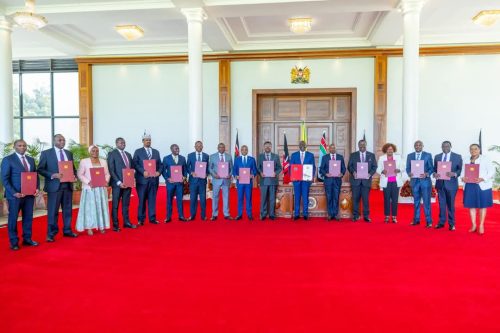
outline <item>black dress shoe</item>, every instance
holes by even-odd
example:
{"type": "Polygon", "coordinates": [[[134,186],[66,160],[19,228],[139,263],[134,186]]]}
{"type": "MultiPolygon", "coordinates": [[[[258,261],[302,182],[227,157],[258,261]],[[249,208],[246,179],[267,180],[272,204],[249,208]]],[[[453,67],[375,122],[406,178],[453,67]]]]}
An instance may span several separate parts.
{"type": "Polygon", "coordinates": [[[64,233],[63,236],[64,237],[76,238],[78,235],[76,233],[70,232],[72,233],[64,233]]]}
{"type": "Polygon", "coordinates": [[[55,242],[55,241],[54,237],[52,237],[48,236],[46,240],[46,242],[51,242],[49,243],[55,242]]]}
{"type": "Polygon", "coordinates": [[[38,246],[39,244],[39,243],[30,239],[28,240],[23,240],[22,244],[28,246],[38,246]]]}
{"type": "MultiPolygon", "coordinates": [[[[271,216],[269,217],[271,220],[275,220],[275,216],[271,216]]],[[[265,218],[264,217],[264,219],[265,219],[265,218]]]]}
{"type": "Polygon", "coordinates": [[[435,226],[435,229],[439,229],[444,228],[444,224],[439,224],[435,226]]]}
{"type": "Polygon", "coordinates": [[[14,251],[18,251],[20,249],[18,245],[12,245],[11,244],[10,249],[14,251]]]}
{"type": "Polygon", "coordinates": [[[308,216],[303,216],[304,221],[305,220],[308,220],[309,219],[308,216]]]}
{"type": "Polygon", "coordinates": [[[234,219],[237,220],[241,220],[242,218],[242,216],[238,216],[234,219]]]}
{"type": "Polygon", "coordinates": [[[415,226],[420,224],[420,222],[418,221],[413,221],[409,224],[412,226],[415,226]]]}
{"type": "Polygon", "coordinates": [[[138,226],[144,226],[144,221],[138,221],[138,226]]]}
{"type": "Polygon", "coordinates": [[[129,228],[133,229],[137,228],[137,226],[130,223],[126,223],[125,225],[124,223],[124,228],[129,228]]]}
{"type": "Polygon", "coordinates": [[[262,221],[266,220],[267,217],[265,216],[261,216],[260,219],[262,221]]]}
{"type": "Polygon", "coordinates": [[[427,223],[426,226],[426,228],[432,228],[432,223],[427,223]]]}
{"type": "Polygon", "coordinates": [[[183,217],[179,217],[179,221],[186,222],[187,222],[187,219],[183,217]]]}
{"type": "Polygon", "coordinates": [[[209,219],[212,221],[213,221],[217,220],[217,216],[213,216],[209,219]]]}
{"type": "Polygon", "coordinates": [[[360,218],[359,217],[355,217],[352,219],[353,222],[357,222],[360,218]]]}
{"type": "Polygon", "coordinates": [[[253,221],[254,220],[253,216],[248,216],[248,220],[253,221]]]}
{"type": "Polygon", "coordinates": [[[372,221],[370,217],[364,217],[364,221],[370,223],[372,221]]]}
{"type": "Polygon", "coordinates": [[[299,219],[299,216],[293,216],[293,219],[294,221],[299,219]]]}
{"type": "Polygon", "coordinates": [[[224,216],[224,219],[227,220],[232,220],[234,219],[230,216],[224,216]]]}
{"type": "Polygon", "coordinates": [[[450,226],[449,229],[451,231],[455,231],[456,230],[455,226],[450,226]]]}
{"type": "Polygon", "coordinates": [[[118,227],[113,227],[113,231],[118,232],[120,232],[122,230],[118,227]]]}
{"type": "Polygon", "coordinates": [[[339,216],[335,216],[334,219],[337,221],[341,221],[341,218],[339,216]]]}
{"type": "Polygon", "coordinates": [[[168,223],[172,221],[170,220],[172,219],[168,218],[164,220],[164,223],[168,223]]]}
{"type": "Polygon", "coordinates": [[[156,220],[151,220],[150,223],[153,224],[160,224],[160,222],[156,220]]]}
{"type": "Polygon", "coordinates": [[[192,221],[196,218],[195,217],[191,217],[191,215],[188,219],[187,217],[187,221],[192,221]]]}
{"type": "Polygon", "coordinates": [[[206,217],[202,217],[201,220],[202,221],[207,221],[207,218],[206,217]]]}

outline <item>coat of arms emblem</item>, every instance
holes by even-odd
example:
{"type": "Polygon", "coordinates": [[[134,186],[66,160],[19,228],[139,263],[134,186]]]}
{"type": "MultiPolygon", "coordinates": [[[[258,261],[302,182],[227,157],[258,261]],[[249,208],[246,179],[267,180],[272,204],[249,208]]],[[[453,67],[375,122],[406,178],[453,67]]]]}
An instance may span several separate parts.
{"type": "Polygon", "coordinates": [[[310,70],[307,66],[303,68],[300,68],[296,66],[291,70],[291,83],[294,84],[305,84],[309,83],[310,77],[310,70]]]}

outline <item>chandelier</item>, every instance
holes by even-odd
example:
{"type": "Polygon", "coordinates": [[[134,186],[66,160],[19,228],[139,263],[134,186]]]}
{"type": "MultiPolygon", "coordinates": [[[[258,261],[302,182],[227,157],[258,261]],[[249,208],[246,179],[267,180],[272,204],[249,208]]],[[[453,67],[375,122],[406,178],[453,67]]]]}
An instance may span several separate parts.
{"type": "Polygon", "coordinates": [[[115,30],[126,39],[130,41],[143,37],[144,33],[144,31],[140,26],[134,25],[122,25],[118,26],[115,26],[115,30]]]}
{"type": "Polygon", "coordinates": [[[25,11],[21,12],[17,12],[13,14],[12,18],[15,22],[17,24],[25,29],[30,30],[37,30],[43,27],[48,23],[46,18],[35,13],[34,14],[35,0],[25,0],[25,11]]]}
{"type": "Polygon", "coordinates": [[[304,17],[302,18],[292,18],[288,19],[288,24],[290,29],[293,33],[300,34],[306,33],[310,31],[312,26],[312,18],[304,17]]]}

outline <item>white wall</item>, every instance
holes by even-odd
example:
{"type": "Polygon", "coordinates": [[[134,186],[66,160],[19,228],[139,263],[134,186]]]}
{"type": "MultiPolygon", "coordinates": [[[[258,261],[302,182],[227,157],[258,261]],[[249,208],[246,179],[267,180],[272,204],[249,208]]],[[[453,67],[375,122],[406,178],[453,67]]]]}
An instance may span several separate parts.
{"type": "MultiPolygon", "coordinates": [[[[282,61],[244,61],[231,63],[232,132],[232,148],[235,142],[236,129],[238,129],[240,145],[246,144],[252,149],[252,89],[335,88],[357,88],[357,132],[360,139],[362,135],[365,129],[369,148],[372,149],[373,143],[374,81],[374,58],[355,58],[349,59],[307,60],[299,61],[290,60],[282,61]],[[311,71],[310,84],[290,84],[290,71],[295,65],[308,66],[311,71]]],[[[310,141],[310,145],[317,144],[310,141]]]]}
{"type": "MultiPolygon", "coordinates": [[[[174,64],[109,65],[99,65],[93,66],[93,82],[94,142],[98,144],[106,143],[114,146],[115,138],[122,135],[127,142],[127,150],[131,152],[142,146],[141,139],[144,129],[152,134],[152,146],[159,150],[162,157],[170,153],[169,145],[176,142],[180,147],[182,156],[194,150],[194,142],[189,142],[188,131],[188,76],[187,63],[174,64]]],[[[203,70],[204,91],[203,102],[204,113],[203,118],[203,141],[208,151],[215,150],[218,140],[219,131],[218,126],[219,101],[218,96],[218,62],[204,63],[203,70]]]]}
{"type": "MultiPolygon", "coordinates": [[[[429,151],[434,155],[441,152],[441,141],[448,140],[452,142],[453,149],[467,159],[470,155],[467,149],[471,143],[477,143],[480,129],[482,128],[482,139],[483,147],[489,147],[494,144],[500,144],[500,55],[480,55],[476,56],[429,56],[420,58],[420,92],[418,121],[419,135],[425,146],[424,150],[429,151]]],[[[400,147],[402,143],[402,57],[391,57],[388,61],[388,132],[387,139],[400,147]]],[[[483,153],[488,154],[491,158],[500,161],[500,156],[487,152],[483,149],[483,153]]]]}

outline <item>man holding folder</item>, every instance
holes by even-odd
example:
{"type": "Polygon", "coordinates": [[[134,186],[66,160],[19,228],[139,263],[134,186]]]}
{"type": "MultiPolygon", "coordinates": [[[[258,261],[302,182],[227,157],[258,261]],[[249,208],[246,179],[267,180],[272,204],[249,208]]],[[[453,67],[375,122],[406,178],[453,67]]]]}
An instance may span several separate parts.
{"type": "Polygon", "coordinates": [[[279,174],[282,170],[282,167],[279,158],[277,154],[272,153],[272,146],[271,142],[267,141],[264,144],[264,152],[259,155],[258,160],[258,171],[260,175],[260,183],[259,181],[261,195],[260,216],[260,220],[265,220],[268,215],[271,220],[275,220],[275,214],[276,192],[278,184],[278,178],[279,174]]]}
{"type": "Polygon", "coordinates": [[[292,181],[294,190],[294,213],[293,220],[297,220],[300,216],[300,204],[302,199],[302,208],[304,220],[308,220],[308,206],[309,190],[314,178],[316,169],[314,157],[312,153],[306,151],[306,145],[305,141],[299,141],[299,151],[295,152],[291,155],[290,164],[292,181]]]}
{"type": "Polygon", "coordinates": [[[71,228],[72,212],[72,203],[73,183],[76,179],[76,170],[73,163],[73,154],[68,150],[64,149],[66,142],[64,136],[60,134],[56,134],[53,138],[53,142],[54,148],[48,149],[41,153],[38,171],[45,179],[44,191],[47,192],[48,199],[47,206],[47,215],[48,223],[47,242],[54,242],[56,234],[58,233],[58,222],[59,210],[61,207],[63,222],[63,237],[77,237],[77,234],[73,232],[71,228]]]}
{"type": "Polygon", "coordinates": [[[436,179],[436,188],[438,193],[439,207],[439,221],[435,228],[438,229],[443,228],[448,218],[449,231],[455,231],[455,200],[458,189],[458,177],[461,173],[463,164],[461,155],[455,153],[450,150],[452,146],[450,141],[444,141],[442,144],[442,153],[436,155],[434,159],[434,176],[436,179]]]}
{"type": "Polygon", "coordinates": [[[211,220],[215,221],[218,216],[219,193],[222,189],[223,203],[223,209],[224,219],[231,220],[229,208],[229,189],[231,182],[231,178],[233,166],[231,154],[225,153],[225,143],[218,143],[218,152],[210,156],[209,165],[209,171],[212,177],[213,192],[212,203],[212,215],[211,220]]]}
{"type": "Polygon", "coordinates": [[[190,205],[190,214],[189,221],[194,220],[196,216],[198,200],[198,196],[199,196],[201,212],[201,219],[202,221],[206,220],[206,192],[208,169],[209,155],[203,152],[203,143],[200,141],[195,141],[195,151],[188,154],[187,163],[187,168],[189,175],[190,205]]]}
{"type": "Polygon", "coordinates": [[[340,218],[338,215],[339,199],[342,182],[342,178],[346,171],[346,169],[343,156],[336,153],[336,148],[335,144],[329,144],[329,154],[324,155],[320,163],[319,173],[324,179],[324,184],[327,201],[327,207],[328,213],[327,220],[329,221],[333,219],[340,222],[340,218]]]}
{"type": "Polygon", "coordinates": [[[246,200],[246,212],[249,220],[253,220],[252,209],[252,197],[253,179],[257,173],[257,169],[255,160],[252,156],[248,156],[248,147],[244,144],[241,148],[241,156],[238,156],[235,160],[233,171],[233,175],[237,180],[238,211],[238,214],[235,220],[241,220],[243,213],[243,201],[246,200]]]}
{"type": "Polygon", "coordinates": [[[183,211],[183,190],[184,180],[187,175],[187,167],[186,160],[184,156],[179,155],[180,150],[178,144],[173,144],[170,146],[171,154],[164,157],[163,162],[163,170],[162,174],[166,181],[167,193],[167,214],[164,223],[169,223],[171,220],[173,209],[173,198],[176,197],[176,201],[179,220],[184,222],[186,220],[183,211]]]}

